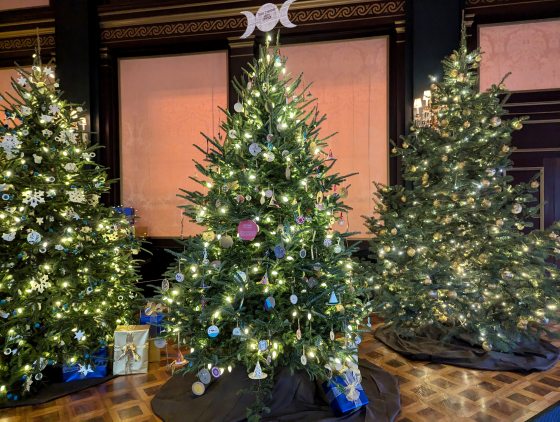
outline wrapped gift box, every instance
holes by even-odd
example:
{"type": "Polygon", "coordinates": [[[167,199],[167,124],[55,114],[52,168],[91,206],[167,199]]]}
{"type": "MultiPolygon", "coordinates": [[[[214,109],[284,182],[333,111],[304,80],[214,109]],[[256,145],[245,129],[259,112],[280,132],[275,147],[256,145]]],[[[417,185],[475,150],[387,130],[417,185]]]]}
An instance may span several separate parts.
{"type": "MultiPolygon", "coordinates": [[[[161,349],[157,348],[155,344],[155,339],[160,336],[163,330],[163,326],[164,314],[157,312],[153,312],[149,315],[146,315],[143,309],[140,314],[140,324],[144,325],[149,325],[149,362],[159,362],[161,359],[161,349]]],[[[153,305],[152,303],[149,303],[148,306],[153,305]]]]}
{"type": "Polygon", "coordinates": [[[69,365],[63,365],[62,370],[62,377],[64,382],[68,382],[86,379],[106,377],[108,372],[108,352],[107,348],[103,347],[93,356],[93,363],[89,363],[69,365]]]}
{"type": "Polygon", "coordinates": [[[347,370],[344,374],[332,377],[329,381],[324,382],[322,386],[331,407],[335,414],[339,416],[352,412],[369,403],[369,401],[360,383],[361,378],[359,374],[351,370],[347,370]]]}
{"type": "Polygon", "coordinates": [[[148,373],[148,350],[149,326],[145,325],[135,325],[131,326],[117,326],[114,336],[114,352],[113,375],[123,375],[144,373],[148,373]]]}
{"type": "Polygon", "coordinates": [[[115,211],[119,213],[124,215],[131,225],[134,225],[135,221],[135,212],[134,208],[126,207],[114,207],[115,211]]]}

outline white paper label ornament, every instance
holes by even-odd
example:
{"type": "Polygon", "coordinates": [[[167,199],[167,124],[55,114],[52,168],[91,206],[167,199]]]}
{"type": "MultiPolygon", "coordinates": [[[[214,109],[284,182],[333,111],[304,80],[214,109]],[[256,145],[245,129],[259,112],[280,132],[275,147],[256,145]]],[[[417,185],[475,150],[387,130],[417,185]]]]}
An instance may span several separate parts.
{"type": "Polygon", "coordinates": [[[289,299],[290,301],[293,305],[297,304],[298,300],[298,297],[294,294],[292,294],[289,299]]]}
{"type": "Polygon", "coordinates": [[[297,340],[301,340],[302,336],[301,331],[299,328],[296,331],[296,336],[297,340]]]}
{"type": "Polygon", "coordinates": [[[28,243],[32,244],[32,245],[36,244],[40,242],[42,238],[40,234],[37,232],[33,230],[28,234],[27,239],[28,243]]]}
{"type": "Polygon", "coordinates": [[[183,282],[184,280],[184,275],[181,273],[176,273],[175,278],[176,281],[179,282],[183,282]]]}
{"type": "Polygon", "coordinates": [[[229,130],[228,134],[230,138],[235,139],[237,137],[237,133],[234,129],[230,129],[232,130],[229,130]]]}
{"type": "Polygon", "coordinates": [[[239,327],[235,327],[232,332],[232,335],[235,336],[241,336],[242,332],[241,334],[241,329],[239,327]]]}
{"type": "Polygon", "coordinates": [[[331,341],[334,341],[335,339],[335,334],[333,330],[331,330],[329,336],[331,341]]]}
{"type": "Polygon", "coordinates": [[[249,374],[249,378],[253,379],[254,380],[258,380],[265,379],[267,376],[268,375],[263,372],[259,362],[258,361],[253,372],[249,374]]]}
{"type": "Polygon", "coordinates": [[[234,110],[239,113],[243,112],[244,110],[244,109],[243,105],[239,102],[238,102],[234,104],[234,110]]]}
{"type": "Polygon", "coordinates": [[[356,336],[354,340],[354,343],[357,345],[359,345],[361,342],[362,341],[360,336],[356,336]]]}
{"type": "Polygon", "coordinates": [[[214,338],[218,336],[219,334],[219,328],[215,325],[210,325],[212,326],[208,327],[207,332],[209,337],[214,338]]]}
{"type": "Polygon", "coordinates": [[[279,10],[275,4],[269,3],[264,4],[260,7],[255,15],[247,10],[240,13],[247,17],[247,28],[240,38],[244,39],[250,36],[254,32],[255,27],[263,32],[267,32],[273,29],[280,22],[285,28],[292,28],[297,26],[291,22],[288,15],[288,11],[291,4],[297,0],[286,0],[279,10]]]}
{"type": "Polygon", "coordinates": [[[307,359],[304,353],[301,357],[300,360],[303,366],[304,364],[304,367],[307,363],[307,359]]]}
{"type": "Polygon", "coordinates": [[[304,259],[306,257],[307,253],[305,249],[301,249],[299,253],[300,258],[304,259]]]}

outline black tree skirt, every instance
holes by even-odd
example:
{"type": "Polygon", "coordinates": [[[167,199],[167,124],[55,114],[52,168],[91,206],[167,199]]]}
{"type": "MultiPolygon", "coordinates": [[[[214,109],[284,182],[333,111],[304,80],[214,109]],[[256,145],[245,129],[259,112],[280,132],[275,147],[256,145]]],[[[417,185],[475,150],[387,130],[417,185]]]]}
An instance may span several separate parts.
{"type": "Polygon", "coordinates": [[[10,408],[23,406],[38,405],[43,404],[67,395],[73,394],[88,388],[101,384],[114,378],[115,376],[111,375],[103,378],[96,378],[80,380],[69,382],[58,382],[46,385],[35,395],[29,398],[25,398],[22,400],[0,402],[0,408],[10,408]]]}
{"type": "Polygon", "coordinates": [[[475,369],[502,371],[528,372],[537,370],[542,371],[549,369],[554,366],[559,357],[559,349],[545,340],[531,343],[520,343],[512,353],[505,353],[494,351],[485,352],[480,346],[470,344],[467,340],[455,337],[442,341],[446,333],[434,329],[426,330],[423,336],[408,337],[400,336],[398,332],[393,325],[384,325],[376,330],[375,337],[390,348],[409,359],[414,360],[430,361],[436,363],[447,364],[475,369]]]}
{"type": "MultiPolygon", "coordinates": [[[[325,421],[373,421],[377,422],[394,421],[400,410],[400,398],[397,378],[368,362],[361,362],[362,385],[369,399],[369,404],[358,411],[338,418],[333,415],[329,405],[323,398],[320,384],[310,381],[306,373],[300,372],[291,375],[287,368],[278,372],[272,394],[272,402],[268,404],[271,413],[263,415],[263,421],[325,421]]],[[[153,412],[166,422],[203,422],[210,421],[237,422],[246,421],[246,409],[254,403],[254,396],[249,392],[239,392],[251,388],[251,383],[259,382],[248,378],[246,371],[241,368],[235,368],[231,374],[226,373],[219,379],[209,385],[204,395],[199,397],[193,396],[191,389],[192,383],[197,380],[193,374],[176,375],[163,385],[151,402],[153,412]]]]}

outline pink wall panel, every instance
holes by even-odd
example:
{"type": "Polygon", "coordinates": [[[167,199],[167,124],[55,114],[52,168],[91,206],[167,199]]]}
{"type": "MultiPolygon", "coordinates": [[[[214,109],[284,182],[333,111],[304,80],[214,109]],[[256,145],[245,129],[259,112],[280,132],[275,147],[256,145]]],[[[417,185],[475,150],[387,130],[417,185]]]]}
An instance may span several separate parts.
{"type": "MultiPolygon", "coordinates": [[[[192,159],[202,160],[201,154],[193,147],[193,143],[206,147],[200,132],[212,135],[216,133],[222,115],[217,106],[227,107],[227,56],[224,52],[154,58],[126,59],[120,61],[121,161],[122,205],[134,207],[141,218],[137,224],[148,228],[148,235],[154,237],[166,237],[179,236],[181,232],[181,211],[176,207],[186,202],[176,196],[181,188],[192,190],[201,188],[188,176],[200,176],[194,166],[192,159]]],[[[197,233],[200,228],[184,218],[184,235],[197,233]]]]}
{"type": "MultiPolygon", "coordinates": [[[[333,169],[341,174],[360,172],[347,180],[351,186],[346,203],[353,207],[348,217],[344,216],[349,230],[362,232],[358,237],[368,237],[361,215],[371,215],[373,208],[373,181],[388,183],[388,43],[386,37],[348,41],[286,46],[282,48],[282,53],[288,57],[287,70],[294,75],[304,72],[304,82],[313,82],[311,93],[318,98],[319,112],[327,114],[327,120],[322,126],[322,135],[338,132],[329,145],[337,161],[333,169]]],[[[334,225],[338,228],[347,228],[334,225]]]]}
{"type": "Polygon", "coordinates": [[[481,26],[479,36],[481,49],[484,53],[481,69],[481,89],[485,89],[494,83],[498,83],[506,73],[513,72],[506,80],[506,87],[511,91],[534,90],[560,88],[560,20],[481,26]]]}
{"type": "Polygon", "coordinates": [[[43,6],[49,6],[49,0],[0,0],[0,10],[4,10],[17,9],[32,7],[43,6]]]}
{"type": "MultiPolygon", "coordinates": [[[[11,78],[17,78],[18,76],[16,69],[12,68],[0,68],[0,97],[3,97],[0,101],[0,110],[3,110],[6,105],[7,105],[5,100],[12,100],[5,94],[10,93],[15,96],[15,91],[11,84],[11,78]]],[[[4,124],[6,120],[3,111],[0,114],[0,123],[4,124]]]]}

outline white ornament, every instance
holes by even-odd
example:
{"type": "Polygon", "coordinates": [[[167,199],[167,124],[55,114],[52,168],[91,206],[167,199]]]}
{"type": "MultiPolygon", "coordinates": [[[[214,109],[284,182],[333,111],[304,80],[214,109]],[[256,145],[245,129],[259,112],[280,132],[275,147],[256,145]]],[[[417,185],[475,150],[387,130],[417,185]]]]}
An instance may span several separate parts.
{"type": "Polygon", "coordinates": [[[27,240],[31,245],[37,244],[41,241],[42,237],[39,233],[33,230],[27,235],[27,240]]]}
{"type": "Polygon", "coordinates": [[[306,354],[302,354],[301,359],[300,357],[301,364],[305,366],[307,363],[307,359],[305,355],[306,354]]]}
{"type": "Polygon", "coordinates": [[[67,199],[71,202],[78,203],[84,203],[86,202],[86,198],[83,189],[72,189],[74,190],[66,191],[66,193],[69,198],[67,199]]]}
{"type": "Polygon", "coordinates": [[[75,333],[74,338],[77,339],[79,341],[83,340],[82,339],[85,335],[85,333],[83,331],[79,330],[75,333]]]}
{"type": "Polygon", "coordinates": [[[263,32],[267,32],[273,29],[280,22],[285,28],[292,28],[296,26],[289,19],[288,14],[288,10],[291,4],[297,0],[286,0],[279,10],[275,4],[267,3],[261,6],[255,15],[247,10],[240,13],[247,17],[247,28],[243,35],[240,38],[244,39],[250,36],[254,31],[256,27],[263,32]]]}
{"type": "Polygon", "coordinates": [[[265,379],[267,376],[267,374],[263,372],[259,362],[257,362],[254,371],[249,374],[249,378],[253,379],[254,380],[258,380],[265,379]]]}
{"type": "Polygon", "coordinates": [[[55,115],[53,114],[58,114],[60,110],[59,106],[55,104],[51,104],[50,106],[49,104],[49,113],[55,115]]]}
{"type": "Polygon", "coordinates": [[[522,205],[518,203],[514,203],[516,204],[513,204],[511,212],[514,214],[518,214],[522,212],[522,205]]]}
{"type": "Polygon", "coordinates": [[[39,204],[45,202],[44,195],[44,191],[33,190],[33,191],[29,190],[22,193],[24,199],[21,201],[25,204],[27,204],[34,208],[39,204]]]}
{"type": "Polygon", "coordinates": [[[36,291],[40,292],[38,293],[43,293],[45,289],[51,288],[51,284],[52,283],[48,282],[48,275],[42,275],[39,277],[39,281],[32,279],[30,283],[31,285],[31,290],[36,291]]]}
{"type": "Polygon", "coordinates": [[[32,112],[31,108],[26,106],[21,106],[20,109],[21,113],[23,116],[27,116],[31,114],[32,112]]]}
{"type": "Polygon", "coordinates": [[[40,120],[46,123],[48,123],[52,122],[53,118],[53,116],[43,114],[45,115],[41,115],[40,120]]]}
{"type": "Polygon", "coordinates": [[[27,375],[24,386],[24,390],[27,392],[29,392],[32,384],[33,382],[32,377],[29,375],[27,375]]]}
{"type": "Polygon", "coordinates": [[[289,299],[290,301],[293,305],[297,304],[298,300],[298,297],[294,294],[292,294],[289,299]]]}
{"type": "Polygon", "coordinates": [[[35,154],[33,154],[34,162],[37,164],[41,164],[43,158],[42,157],[35,154]]]}
{"type": "Polygon", "coordinates": [[[24,86],[27,84],[27,80],[24,76],[20,75],[17,79],[16,81],[19,85],[23,87],[24,86]]]}
{"type": "Polygon", "coordinates": [[[234,104],[234,110],[239,113],[243,112],[244,110],[243,104],[239,102],[238,102],[234,104]]]}
{"type": "Polygon", "coordinates": [[[76,164],[74,163],[67,163],[64,167],[64,169],[68,172],[76,172],[78,169],[76,164]]]}
{"type": "Polygon", "coordinates": [[[6,241],[10,242],[14,240],[16,235],[16,232],[11,232],[9,233],[5,233],[2,235],[2,239],[6,241]]]}
{"type": "Polygon", "coordinates": [[[55,250],[61,251],[65,248],[62,245],[58,244],[54,246],[55,250]]]}
{"type": "Polygon", "coordinates": [[[251,155],[256,156],[262,151],[261,147],[256,143],[252,143],[249,147],[249,151],[251,155]]]}

